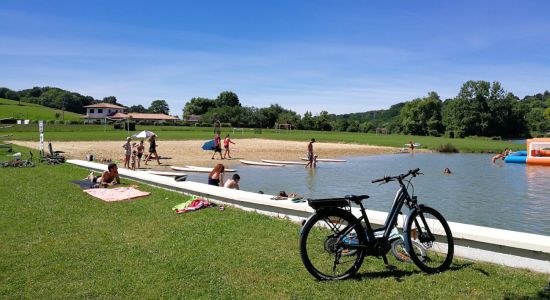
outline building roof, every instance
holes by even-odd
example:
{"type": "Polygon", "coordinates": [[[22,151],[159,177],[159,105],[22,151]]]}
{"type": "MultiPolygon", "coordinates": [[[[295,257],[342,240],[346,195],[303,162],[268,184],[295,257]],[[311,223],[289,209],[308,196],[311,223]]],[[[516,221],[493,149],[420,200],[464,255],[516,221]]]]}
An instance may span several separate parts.
{"type": "MultiPolygon", "coordinates": [[[[127,119],[129,115],[130,117],[131,118],[137,120],[178,120],[180,119],[176,117],[163,114],[143,113],[130,113],[126,114],[118,112],[114,114],[107,117],[113,119],[127,119]]],[[[87,117],[93,119],[98,117],[87,117]]]]}
{"type": "Polygon", "coordinates": [[[125,109],[125,107],[120,106],[109,103],[98,103],[96,104],[89,105],[87,106],[83,106],[86,108],[104,108],[121,109],[125,109]]]}

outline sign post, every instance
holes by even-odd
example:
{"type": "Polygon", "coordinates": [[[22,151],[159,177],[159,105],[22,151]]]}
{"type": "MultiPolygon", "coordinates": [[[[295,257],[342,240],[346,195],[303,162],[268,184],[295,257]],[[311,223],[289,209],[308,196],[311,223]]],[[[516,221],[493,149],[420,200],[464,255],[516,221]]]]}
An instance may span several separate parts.
{"type": "Polygon", "coordinates": [[[45,121],[41,120],[39,122],[39,128],[40,140],[40,144],[39,148],[43,156],[44,148],[44,122],[45,121]]]}

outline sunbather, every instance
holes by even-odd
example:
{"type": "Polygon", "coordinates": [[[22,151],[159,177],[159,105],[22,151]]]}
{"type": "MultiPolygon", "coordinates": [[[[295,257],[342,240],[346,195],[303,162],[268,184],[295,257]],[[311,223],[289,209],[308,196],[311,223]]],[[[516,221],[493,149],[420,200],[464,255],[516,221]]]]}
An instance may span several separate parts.
{"type": "Polygon", "coordinates": [[[89,179],[92,182],[104,187],[112,186],[121,183],[118,171],[117,165],[114,163],[110,163],[108,166],[108,170],[102,173],[102,175],[98,177],[92,173],[85,179],[89,179]]]}

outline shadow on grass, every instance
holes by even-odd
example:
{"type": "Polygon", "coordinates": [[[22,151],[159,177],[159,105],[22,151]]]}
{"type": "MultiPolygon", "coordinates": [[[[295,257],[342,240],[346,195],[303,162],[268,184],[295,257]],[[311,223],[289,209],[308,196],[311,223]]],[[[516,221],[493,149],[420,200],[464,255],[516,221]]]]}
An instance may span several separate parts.
{"type": "Polygon", "coordinates": [[[396,281],[401,282],[404,277],[407,277],[415,274],[422,273],[420,270],[409,271],[405,270],[399,270],[396,266],[390,265],[386,267],[386,270],[382,271],[375,272],[361,273],[356,275],[355,279],[359,281],[367,279],[388,278],[393,277],[396,281]]]}

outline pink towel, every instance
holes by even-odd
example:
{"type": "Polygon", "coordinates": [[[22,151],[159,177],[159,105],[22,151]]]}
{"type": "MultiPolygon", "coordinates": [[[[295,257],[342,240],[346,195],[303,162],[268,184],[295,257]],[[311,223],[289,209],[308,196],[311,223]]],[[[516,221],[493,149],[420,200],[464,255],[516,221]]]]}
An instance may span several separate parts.
{"type": "Polygon", "coordinates": [[[94,197],[98,198],[107,202],[121,201],[141,197],[145,197],[151,194],[148,192],[143,192],[136,189],[132,187],[121,187],[115,188],[110,189],[104,188],[98,188],[83,190],[85,192],[94,197]]]}

